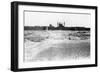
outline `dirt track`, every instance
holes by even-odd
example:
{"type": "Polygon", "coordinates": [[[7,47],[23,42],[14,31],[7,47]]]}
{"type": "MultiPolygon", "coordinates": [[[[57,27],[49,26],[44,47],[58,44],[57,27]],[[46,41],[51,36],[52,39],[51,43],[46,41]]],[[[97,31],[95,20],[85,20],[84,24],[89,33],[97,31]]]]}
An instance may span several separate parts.
{"type": "Polygon", "coordinates": [[[54,60],[58,60],[73,59],[78,59],[85,58],[89,58],[90,52],[90,45],[89,40],[82,40],[78,41],[74,40],[61,40],[47,39],[47,40],[40,42],[30,42],[30,41],[24,44],[26,45],[25,50],[25,61],[43,61],[47,60],[49,61],[54,60]]]}

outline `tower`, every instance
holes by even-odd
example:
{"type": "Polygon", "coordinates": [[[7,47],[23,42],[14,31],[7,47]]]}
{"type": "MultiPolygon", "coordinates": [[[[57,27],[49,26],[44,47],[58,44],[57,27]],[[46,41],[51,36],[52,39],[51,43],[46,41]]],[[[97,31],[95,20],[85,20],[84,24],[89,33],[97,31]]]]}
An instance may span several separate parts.
{"type": "Polygon", "coordinates": [[[64,22],[64,27],[65,25],[65,20],[64,22]]]}

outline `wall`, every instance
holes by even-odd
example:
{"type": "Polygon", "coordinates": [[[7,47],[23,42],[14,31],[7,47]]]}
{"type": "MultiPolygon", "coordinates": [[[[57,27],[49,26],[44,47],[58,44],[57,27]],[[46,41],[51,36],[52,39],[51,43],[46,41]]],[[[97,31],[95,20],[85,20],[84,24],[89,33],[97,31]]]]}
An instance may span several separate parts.
{"type": "MultiPolygon", "coordinates": [[[[11,20],[10,7],[10,2],[14,0],[0,0],[0,35],[1,33],[0,38],[0,48],[1,46],[0,51],[0,73],[11,73],[10,68],[10,44],[11,46],[10,41],[10,20],[11,22],[10,18],[11,20]]],[[[53,3],[69,4],[73,4],[86,5],[91,5],[98,6],[98,14],[100,11],[100,0],[25,0],[23,1],[38,2],[53,3]]],[[[65,72],[70,73],[81,73],[79,72],[84,73],[91,73],[91,72],[95,73],[99,73],[100,72],[99,68],[100,70],[100,66],[97,67],[83,68],[65,69],[53,70],[37,71],[33,72],[36,73],[59,73],[63,72],[61,73],[67,73],[65,72]]],[[[100,52],[100,48],[99,50],[100,45],[98,48],[98,52],[100,52]]],[[[100,19],[99,15],[100,15],[99,13],[98,15],[98,20],[100,19]]],[[[100,57],[98,60],[98,61],[100,65],[99,59],[100,61],[100,57]]],[[[100,25],[99,26],[98,24],[98,28],[100,28],[100,25]]],[[[100,21],[98,21],[98,23],[99,25],[100,21]]],[[[100,37],[99,33],[98,36],[99,37],[100,37]]],[[[99,32],[100,30],[100,29],[98,29],[99,32]]],[[[100,39],[100,38],[98,39],[99,41],[100,39]]],[[[98,54],[99,56],[100,54],[100,53],[98,54]]],[[[29,72],[32,73],[32,71],[29,72]]]]}

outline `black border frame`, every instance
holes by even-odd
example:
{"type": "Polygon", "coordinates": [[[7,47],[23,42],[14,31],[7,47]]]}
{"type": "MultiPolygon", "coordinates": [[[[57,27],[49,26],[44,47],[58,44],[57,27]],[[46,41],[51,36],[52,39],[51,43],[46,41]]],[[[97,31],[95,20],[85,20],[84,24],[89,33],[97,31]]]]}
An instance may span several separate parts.
{"type": "Polygon", "coordinates": [[[43,70],[58,69],[73,68],[89,67],[96,67],[97,65],[97,45],[98,47],[97,43],[98,45],[97,40],[97,21],[98,23],[97,18],[97,11],[98,13],[97,9],[98,10],[97,6],[90,6],[78,5],[74,5],[62,4],[58,4],[44,3],[29,2],[25,2],[13,1],[15,2],[11,2],[11,71],[17,72],[20,71],[30,71],[35,70],[33,71],[38,70],[43,70]],[[95,64],[89,64],[83,65],[79,65],[65,66],[59,66],[45,67],[31,68],[20,68],[22,69],[18,68],[18,6],[20,5],[28,5],[39,6],[43,6],[58,7],[63,7],[67,8],[65,7],[71,8],[75,8],[90,9],[94,9],[95,11],[95,35],[96,33],[95,38],[95,64]]]}

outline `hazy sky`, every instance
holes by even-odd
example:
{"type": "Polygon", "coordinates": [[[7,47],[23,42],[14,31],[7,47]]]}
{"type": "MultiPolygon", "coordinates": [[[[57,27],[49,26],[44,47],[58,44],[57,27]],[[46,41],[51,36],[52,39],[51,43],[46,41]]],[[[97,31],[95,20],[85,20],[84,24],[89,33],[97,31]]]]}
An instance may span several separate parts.
{"type": "Polygon", "coordinates": [[[45,12],[33,12],[35,11],[31,12],[25,11],[25,24],[23,25],[28,26],[48,26],[50,24],[54,25],[52,26],[57,26],[57,22],[62,22],[62,24],[65,20],[65,26],[73,26],[86,27],[90,27],[90,16],[92,15],[88,14],[80,14],[76,13],[78,14],[74,13],[59,13],[45,12]]]}

